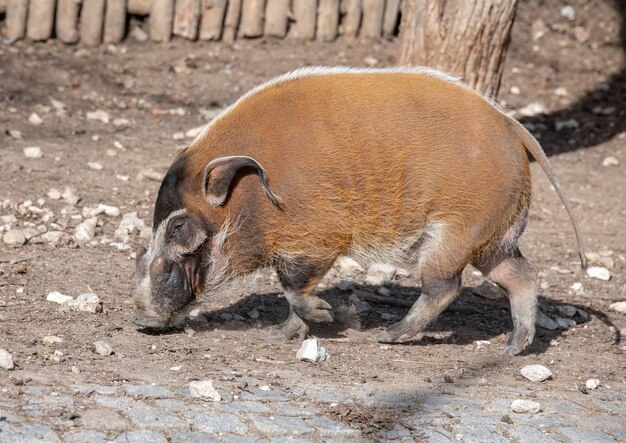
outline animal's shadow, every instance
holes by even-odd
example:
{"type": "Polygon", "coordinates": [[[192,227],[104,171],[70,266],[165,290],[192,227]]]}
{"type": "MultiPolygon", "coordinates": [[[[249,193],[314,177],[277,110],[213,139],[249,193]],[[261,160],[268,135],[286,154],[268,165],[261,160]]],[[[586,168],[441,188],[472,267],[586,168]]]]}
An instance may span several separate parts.
{"type": "MultiPolygon", "coordinates": [[[[503,334],[509,335],[513,328],[508,298],[486,299],[473,293],[473,288],[463,287],[460,295],[418,338],[396,344],[398,346],[421,346],[437,344],[467,345],[480,340],[490,340],[503,334]]],[[[179,333],[186,327],[192,327],[196,332],[219,330],[243,330],[255,328],[267,331],[285,321],[289,312],[288,302],[279,292],[253,293],[241,298],[230,306],[204,311],[194,319],[181,322],[179,326],[160,331],[142,329],[147,333],[157,335],[179,333]]],[[[399,305],[395,302],[391,303],[368,301],[369,311],[360,315],[356,311],[356,305],[350,299],[351,291],[343,291],[337,288],[330,288],[316,293],[333,306],[334,323],[321,324],[310,323],[310,335],[322,338],[341,338],[349,328],[372,332],[372,342],[376,337],[379,329],[387,327],[402,319],[408,313],[409,307],[399,305]]],[[[584,313],[584,317],[577,313],[574,317],[577,324],[587,323],[593,315],[602,321],[607,327],[614,326],[603,312],[585,306],[560,302],[539,296],[539,302],[542,312],[558,313],[572,308],[564,308],[569,305],[584,313]]],[[[542,354],[549,348],[551,340],[558,340],[566,329],[547,330],[537,326],[535,339],[523,354],[542,354]]],[[[409,304],[417,300],[421,293],[420,288],[394,285],[387,287],[393,300],[409,304]]],[[[376,294],[377,287],[355,285],[356,294],[376,294]]],[[[620,335],[615,327],[613,340],[615,344],[619,343],[620,335]]]]}

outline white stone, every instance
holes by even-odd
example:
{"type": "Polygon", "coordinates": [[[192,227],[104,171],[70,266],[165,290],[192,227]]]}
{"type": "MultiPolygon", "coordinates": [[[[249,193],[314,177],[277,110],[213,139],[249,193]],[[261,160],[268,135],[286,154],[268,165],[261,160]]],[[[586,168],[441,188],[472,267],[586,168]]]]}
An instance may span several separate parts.
{"type": "Polygon", "coordinates": [[[173,134],[172,138],[175,140],[183,140],[185,137],[185,133],[183,132],[177,132],[173,134]]]}
{"type": "Polygon", "coordinates": [[[15,229],[11,229],[3,235],[3,242],[8,245],[17,247],[21,246],[26,242],[26,238],[22,230],[15,229]]]}
{"type": "Polygon", "coordinates": [[[115,127],[119,129],[125,129],[131,126],[131,121],[125,118],[115,118],[112,122],[115,127]]]}
{"type": "Polygon", "coordinates": [[[45,345],[51,346],[57,344],[62,343],[63,339],[59,337],[52,335],[50,336],[44,336],[41,340],[41,342],[45,345]]]}
{"type": "Polygon", "coordinates": [[[585,385],[587,389],[592,390],[597,389],[600,385],[600,381],[597,379],[588,379],[587,381],[586,379],[585,385]]]}
{"type": "Polygon", "coordinates": [[[212,380],[201,380],[199,381],[192,381],[189,385],[190,392],[192,397],[201,399],[206,401],[210,401],[217,402],[221,401],[221,396],[214,386],[212,380]]]}
{"type": "Polygon", "coordinates": [[[603,267],[595,266],[587,268],[587,274],[589,277],[605,281],[610,281],[611,277],[609,270],[603,267]]]}
{"type": "Polygon", "coordinates": [[[131,235],[136,235],[140,234],[146,228],[143,220],[138,217],[136,212],[124,214],[115,232],[115,237],[125,240],[131,235]]]}
{"type": "Polygon", "coordinates": [[[561,97],[564,97],[568,95],[568,92],[566,88],[564,87],[559,87],[555,89],[554,94],[561,97]]]}
{"type": "Polygon", "coordinates": [[[53,291],[47,295],[46,300],[60,304],[62,304],[66,302],[66,301],[73,300],[73,297],[62,294],[61,293],[57,291],[53,291]]]}
{"type": "Polygon", "coordinates": [[[206,126],[207,125],[203,125],[188,130],[185,132],[185,136],[188,138],[195,138],[203,131],[206,126]]]}
{"type": "Polygon", "coordinates": [[[106,205],[104,204],[98,204],[98,209],[102,209],[106,216],[116,217],[120,215],[120,210],[118,207],[106,205]]]}
{"type": "Polygon", "coordinates": [[[99,354],[99,355],[106,356],[111,355],[113,354],[113,350],[111,346],[106,342],[104,341],[96,341],[95,343],[94,341],[94,346],[95,352],[99,354]]]}
{"type": "Polygon", "coordinates": [[[12,356],[9,352],[3,349],[0,349],[0,367],[7,370],[11,370],[15,367],[12,356]]]}
{"type": "Polygon", "coordinates": [[[329,356],[326,351],[324,347],[322,347],[317,339],[308,339],[303,341],[302,345],[297,353],[296,358],[303,361],[316,362],[321,362],[327,360],[329,356]]]}
{"type": "Polygon", "coordinates": [[[9,136],[13,138],[14,139],[18,140],[22,139],[22,135],[20,131],[18,130],[10,130],[12,129],[8,130],[9,136]]]}
{"type": "Polygon", "coordinates": [[[50,97],[50,102],[52,106],[55,110],[57,115],[60,116],[64,116],[66,113],[67,109],[66,104],[58,100],[51,98],[50,97]]]}
{"type": "Polygon", "coordinates": [[[544,104],[540,102],[532,102],[519,109],[518,112],[521,116],[531,117],[540,114],[546,114],[547,110],[544,104]]]}
{"type": "Polygon", "coordinates": [[[43,155],[42,151],[40,147],[27,147],[23,149],[24,157],[38,159],[43,157],[43,155]]]}
{"type": "Polygon", "coordinates": [[[396,271],[396,267],[390,264],[381,263],[372,264],[368,269],[365,283],[374,286],[378,286],[382,285],[386,282],[391,281],[395,275],[396,271]]]}
{"type": "Polygon", "coordinates": [[[143,42],[147,41],[149,37],[147,32],[142,29],[142,28],[138,26],[134,26],[130,32],[130,36],[132,37],[139,42],[143,42]]]}
{"type": "Polygon", "coordinates": [[[51,188],[48,192],[47,194],[48,198],[52,199],[53,200],[59,200],[61,197],[61,192],[58,190],[54,188],[51,188]]]}
{"type": "Polygon", "coordinates": [[[364,268],[356,261],[350,257],[346,256],[339,256],[335,262],[334,267],[342,274],[350,276],[355,274],[364,272],[364,268]]]}
{"type": "Polygon", "coordinates": [[[528,365],[522,368],[519,372],[526,378],[534,382],[541,382],[546,380],[552,377],[552,372],[546,367],[542,365],[537,364],[533,365],[528,365]]]}
{"type": "Polygon", "coordinates": [[[146,178],[146,179],[159,182],[163,180],[164,176],[165,175],[159,172],[147,169],[143,169],[145,170],[140,171],[138,175],[137,176],[137,180],[140,181],[146,178]]]}
{"type": "Polygon", "coordinates": [[[582,294],[584,292],[584,288],[582,283],[580,282],[574,282],[570,287],[574,292],[578,294],[582,294]]]}
{"type": "Polygon", "coordinates": [[[620,162],[618,158],[614,156],[608,156],[603,160],[602,164],[604,167],[619,166],[620,162]]]}
{"type": "Polygon", "coordinates": [[[511,86],[510,90],[511,94],[515,95],[519,95],[521,92],[520,88],[517,86],[511,86]]]}
{"type": "Polygon", "coordinates": [[[64,201],[71,205],[76,205],[80,200],[80,198],[74,189],[68,186],[65,186],[64,192],[62,193],[62,197],[64,201]]]}
{"type": "Polygon", "coordinates": [[[610,309],[623,314],[626,314],[626,301],[619,301],[621,302],[616,302],[609,305],[609,309],[610,309]]]}
{"type": "Polygon", "coordinates": [[[572,6],[568,5],[562,7],[559,12],[560,16],[572,21],[575,20],[575,10],[572,6]]]}
{"type": "Polygon", "coordinates": [[[367,56],[363,58],[363,61],[367,67],[373,67],[379,64],[380,61],[376,58],[372,56],[367,56]]]}
{"type": "Polygon", "coordinates": [[[98,170],[98,171],[103,169],[103,165],[101,163],[97,162],[88,162],[87,164],[90,169],[94,170],[98,170]]]}
{"type": "Polygon", "coordinates": [[[43,123],[43,119],[36,113],[31,113],[29,116],[28,120],[31,124],[36,125],[40,125],[43,123]]]}
{"type": "Polygon", "coordinates": [[[84,293],[77,296],[75,300],[70,300],[63,303],[62,308],[67,311],[75,311],[93,313],[97,313],[102,312],[102,306],[101,302],[99,298],[96,294],[92,293],[84,293]]]}
{"type": "Polygon", "coordinates": [[[63,236],[63,232],[59,231],[50,231],[41,235],[41,237],[42,241],[47,242],[54,245],[55,244],[59,242],[63,236]]]}
{"type": "Polygon", "coordinates": [[[86,115],[87,119],[100,121],[106,124],[110,122],[110,117],[108,113],[106,111],[102,110],[95,110],[97,111],[87,112],[86,115]]]}
{"type": "Polygon", "coordinates": [[[95,217],[86,220],[79,224],[76,229],[74,236],[74,238],[77,242],[82,243],[87,242],[93,240],[95,233],[95,228],[97,224],[98,219],[95,217]]]}
{"type": "Polygon", "coordinates": [[[511,410],[516,413],[528,413],[535,414],[541,411],[541,407],[540,403],[530,400],[522,400],[518,399],[513,401],[511,405],[511,410]]]}

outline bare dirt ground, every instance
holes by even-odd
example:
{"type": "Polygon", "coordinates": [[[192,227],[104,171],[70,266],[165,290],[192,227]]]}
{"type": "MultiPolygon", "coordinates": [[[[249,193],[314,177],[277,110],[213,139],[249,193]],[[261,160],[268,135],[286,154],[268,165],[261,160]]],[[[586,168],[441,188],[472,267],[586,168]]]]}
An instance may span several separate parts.
{"type": "MultiPolygon", "coordinates": [[[[173,135],[206,123],[206,110],[224,108],[251,87],[284,71],[307,65],[364,65],[376,58],[378,67],[394,64],[395,42],[304,44],[287,41],[242,41],[233,46],[177,41],[162,45],[128,42],[120,46],[91,49],[64,46],[59,43],[0,45],[0,201],[4,201],[0,215],[15,215],[20,230],[30,223],[66,233],[56,245],[31,240],[18,249],[0,242],[0,347],[11,352],[18,368],[0,373],[5,395],[19,403],[29,383],[59,391],[75,383],[117,386],[127,383],[185,387],[192,380],[209,378],[231,393],[241,388],[232,374],[246,374],[293,395],[326,416],[367,432],[389,429],[416,411],[428,408],[427,396],[453,392],[482,405],[521,391],[533,398],[566,398],[582,408],[581,416],[595,416],[600,410],[580,388],[588,378],[600,378],[604,392],[619,393],[614,414],[624,426],[626,389],[626,316],[608,309],[609,304],[626,299],[626,81],[621,18],[610,1],[575,1],[576,18],[572,21],[558,15],[563,3],[532,0],[521,4],[499,98],[507,109],[519,110],[533,101],[545,104],[541,115],[517,116],[538,134],[563,185],[574,204],[588,252],[605,253],[604,262],[612,276],[609,282],[587,277],[578,264],[573,234],[564,209],[537,164],[533,164],[534,193],[530,224],[522,242],[522,250],[540,270],[540,299],[543,310],[555,313],[563,305],[573,305],[589,315],[568,329],[539,329],[533,345],[523,355],[509,359],[500,354],[512,326],[507,300],[480,298],[470,290],[483,280],[468,268],[461,297],[418,339],[402,345],[382,346],[375,341],[376,334],[395,320],[382,320],[381,313],[404,315],[407,309],[372,303],[369,315],[358,317],[350,312],[347,292],[335,288],[339,278],[335,273],[326,279],[321,295],[335,307],[342,321],[335,325],[314,327],[311,333],[321,339],[332,358],[317,366],[294,359],[300,343],[270,344],[265,340],[269,327],[285,319],[288,306],[270,275],[208,299],[206,320],[161,334],[149,334],[130,323],[134,264],[131,250],[121,251],[109,244],[121,218],[100,215],[94,241],[79,245],[72,239],[82,208],[102,203],[119,207],[122,213],[136,212],[149,225],[159,182],[136,177],[142,170],[165,171],[179,148],[191,139],[175,140],[173,135]],[[44,298],[53,290],[72,296],[93,291],[103,300],[103,313],[63,312],[44,298]],[[555,373],[552,380],[537,386],[519,376],[519,368],[533,363],[545,364],[555,373]],[[47,198],[50,188],[62,189],[72,186],[82,198],[73,210],[65,201],[47,198]],[[98,110],[131,121],[128,129],[86,118],[86,113],[98,110]],[[27,200],[54,211],[50,220],[42,221],[39,213],[17,208],[27,200]],[[105,357],[92,352],[95,340],[106,340],[116,353],[105,357]],[[43,158],[25,158],[23,147],[40,146],[43,158]],[[64,341],[52,347],[41,344],[42,336],[59,335],[64,341]],[[67,111],[58,114],[49,99],[64,102],[67,111]],[[617,166],[602,166],[609,155],[620,160],[617,166]],[[36,112],[44,121],[36,126],[27,119],[36,112]],[[557,132],[555,124],[572,119],[576,120],[557,132]],[[102,170],[91,170],[87,162],[100,162],[102,170]],[[260,317],[251,319],[248,313],[256,307],[260,317]],[[342,406],[341,399],[349,397],[353,406],[342,406]],[[9,131],[21,131],[21,140],[9,131]]],[[[418,297],[418,276],[412,275],[395,280],[391,295],[409,300],[418,297]]],[[[76,403],[73,417],[58,423],[48,417],[40,419],[60,433],[80,427],[81,402],[76,403]]],[[[132,235],[129,244],[133,249],[148,241],[132,235]]]]}

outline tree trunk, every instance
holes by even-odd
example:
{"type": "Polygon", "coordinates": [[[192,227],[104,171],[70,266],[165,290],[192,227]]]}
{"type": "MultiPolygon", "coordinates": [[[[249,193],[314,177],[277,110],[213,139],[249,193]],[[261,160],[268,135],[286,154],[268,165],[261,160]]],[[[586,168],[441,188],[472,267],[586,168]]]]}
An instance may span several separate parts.
{"type": "Polygon", "coordinates": [[[510,40],[510,33],[515,16],[517,0],[486,0],[443,2],[439,0],[406,0],[403,9],[398,60],[400,65],[423,65],[461,76],[467,83],[481,93],[495,97],[499,89],[504,60],[510,40]]]}
{"type": "Polygon", "coordinates": [[[198,26],[200,18],[200,0],[176,0],[173,27],[173,34],[191,40],[195,40],[198,35],[198,26]]]}
{"type": "Polygon", "coordinates": [[[150,19],[150,36],[153,41],[162,42],[170,41],[172,34],[172,30],[174,10],[174,0],[154,0],[151,2],[150,19]]]}
{"type": "Polygon", "coordinates": [[[342,33],[344,37],[350,40],[356,38],[360,25],[361,21],[362,9],[361,0],[342,0],[341,7],[341,11],[343,15],[342,22],[342,33]]]}
{"type": "Polygon", "coordinates": [[[140,15],[144,16],[149,14],[151,6],[152,0],[128,0],[127,8],[128,14],[136,15],[140,15]]]}
{"type": "Polygon", "coordinates": [[[293,14],[295,22],[292,26],[292,36],[298,39],[307,40],[313,40],[315,36],[317,11],[317,0],[293,0],[293,14]]]}
{"type": "Polygon", "coordinates": [[[228,2],[224,24],[223,37],[224,41],[228,43],[232,43],[234,42],[239,24],[241,11],[241,6],[242,0],[229,0],[228,2]]]}
{"type": "Polygon", "coordinates": [[[61,41],[67,44],[77,43],[79,41],[78,20],[81,0],[59,0],[57,6],[56,21],[55,25],[56,35],[61,41]]]}
{"type": "Polygon", "coordinates": [[[370,38],[376,38],[382,36],[382,28],[385,4],[385,0],[363,0],[363,17],[360,34],[361,37],[370,38]]]}
{"type": "Polygon", "coordinates": [[[28,9],[28,0],[9,0],[7,5],[6,18],[6,37],[10,40],[17,40],[22,38],[25,36],[26,28],[26,20],[28,9]]]}
{"type": "Polygon", "coordinates": [[[336,39],[338,31],[340,0],[320,0],[319,4],[317,22],[317,39],[325,41],[332,41],[336,39]]]}
{"type": "Polygon", "coordinates": [[[55,11],[55,0],[30,0],[27,24],[27,35],[30,40],[38,41],[47,40],[52,34],[55,11]]]}
{"type": "Polygon", "coordinates": [[[201,21],[199,35],[200,40],[219,40],[222,35],[222,29],[224,22],[225,13],[227,5],[227,0],[202,0],[201,11],[201,21]]]}
{"type": "Polygon", "coordinates": [[[80,18],[80,37],[81,43],[90,46],[99,45],[102,40],[105,6],[105,0],[83,0],[80,18]]]}
{"type": "Polygon", "coordinates": [[[106,43],[119,43],[124,37],[126,26],[126,17],[127,7],[126,0],[107,0],[105,21],[104,26],[104,34],[103,41],[106,43]]]}
{"type": "Polygon", "coordinates": [[[275,37],[284,38],[287,34],[289,10],[290,6],[290,0],[268,0],[265,13],[266,15],[264,29],[264,35],[268,37],[275,37]]]}

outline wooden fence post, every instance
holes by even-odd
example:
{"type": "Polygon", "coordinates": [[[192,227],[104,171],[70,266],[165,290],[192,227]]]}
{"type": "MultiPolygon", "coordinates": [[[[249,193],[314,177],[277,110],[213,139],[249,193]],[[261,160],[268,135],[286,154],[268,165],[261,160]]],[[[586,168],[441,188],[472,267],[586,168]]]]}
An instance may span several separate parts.
{"type": "Polygon", "coordinates": [[[104,43],[119,43],[124,37],[126,26],[126,19],[127,7],[126,0],[106,0],[106,13],[104,25],[104,35],[103,39],[104,43]]]}
{"type": "Polygon", "coordinates": [[[199,34],[199,38],[202,40],[218,40],[221,38],[227,4],[227,0],[202,0],[201,9],[201,18],[199,34]]]}
{"type": "Polygon", "coordinates": [[[9,0],[7,5],[6,16],[6,35],[9,40],[17,40],[22,38],[25,36],[26,28],[26,21],[28,9],[28,0],[9,0]]]}
{"type": "Polygon", "coordinates": [[[93,46],[100,44],[102,40],[105,6],[105,0],[83,0],[83,2],[80,17],[80,27],[79,25],[81,43],[86,45],[93,46]]]}
{"type": "Polygon", "coordinates": [[[79,42],[78,19],[81,0],[58,0],[55,25],[56,35],[63,43],[72,44],[79,42]]]}
{"type": "Polygon", "coordinates": [[[265,6],[265,0],[243,0],[241,19],[239,34],[245,37],[259,37],[263,35],[264,12],[265,6]]]}
{"type": "Polygon", "coordinates": [[[152,0],[150,12],[150,36],[153,41],[162,42],[166,42],[170,40],[172,35],[172,30],[174,10],[174,0],[152,0]]]}
{"type": "Polygon", "coordinates": [[[173,34],[191,40],[195,40],[198,35],[198,28],[200,17],[200,0],[176,0],[173,29],[173,34]]]}
{"type": "Polygon", "coordinates": [[[341,11],[343,15],[342,22],[342,35],[349,40],[356,38],[361,23],[362,7],[362,0],[342,0],[341,5],[341,11]]]}
{"type": "Polygon", "coordinates": [[[386,0],[383,22],[383,37],[388,38],[388,39],[392,38],[397,27],[398,20],[399,14],[400,0],[386,0]]]}
{"type": "Polygon", "coordinates": [[[298,39],[307,40],[311,40],[315,38],[317,11],[317,0],[293,0],[293,14],[295,22],[292,26],[292,36],[298,39]]]}
{"type": "Polygon", "coordinates": [[[28,12],[27,25],[27,37],[32,40],[38,41],[46,40],[51,37],[53,28],[56,2],[55,0],[30,0],[28,12]]]}
{"type": "Polygon", "coordinates": [[[242,0],[229,0],[228,2],[224,24],[223,33],[223,40],[230,44],[234,42],[239,24],[240,17],[241,11],[241,6],[242,0]]]}
{"type": "Polygon", "coordinates": [[[382,27],[385,4],[385,0],[363,0],[363,19],[359,36],[367,38],[376,38],[382,36],[382,27]]]}
{"type": "Polygon", "coordinates": [[[144,16],[150,14],[152,0],[128,0],[127,6],[127,10],[128,14],[136,15],[140,15],[144,16]]]}
{"type": "Polygon", "coordinates": [[[264,35],[267,37],[275,37],[284,38],[287,33],[289,14],[290,0],[268,0],[265,13],[264,35]]]}
{"type": "Polygon", "coordinates": [[[319,0],[319,4],[317,22],[317,39],[325,41],[332,41],[337,38],[339,21],[339,12],[340,0],[319,0]]]}

